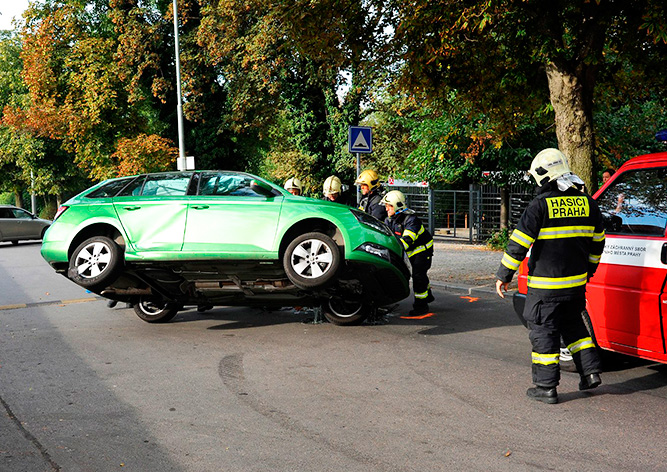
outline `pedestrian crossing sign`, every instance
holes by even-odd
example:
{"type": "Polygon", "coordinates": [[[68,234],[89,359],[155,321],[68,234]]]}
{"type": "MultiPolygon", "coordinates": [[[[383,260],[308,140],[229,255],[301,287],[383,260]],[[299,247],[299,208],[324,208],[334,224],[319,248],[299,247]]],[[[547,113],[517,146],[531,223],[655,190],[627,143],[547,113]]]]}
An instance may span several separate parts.
{"type": "Polygon", "coordinates": [[[372,153],[372,127],[349,126],[349,153],[372,153]]]}

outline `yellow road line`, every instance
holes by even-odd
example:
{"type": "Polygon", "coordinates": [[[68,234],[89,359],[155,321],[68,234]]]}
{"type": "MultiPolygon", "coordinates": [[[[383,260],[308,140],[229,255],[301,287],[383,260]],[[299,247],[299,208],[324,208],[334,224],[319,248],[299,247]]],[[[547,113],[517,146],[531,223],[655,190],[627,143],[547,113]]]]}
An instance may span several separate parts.
{"type": "Polygon", "coordinates": [[[95,301],[98,299],[96,298],[83,298],[79,299],[76,299],[64,300],[59,303],[65,305],[69,304],[82,303],[88,302],[95,301]]]}
{"type": "Polygon", "coordinates": [[[25,308],[28,306],[25,304],[15,304],[13,305],[8,305],[0,306],[0,310],[9,310],[14,309],[25,308]]]}
{"type": "Polygon", "coordinates": [[[75,299],[63,300],[58,300],[39,302],[18,304],[6,305],[0,305],[0,311],[7,310],[20,309],[24,309],[29,307],[33,307],[49,305],[66,305],[80,303],[85,303],[99,300],[104,298],[100,297],[90,297],[88,298],[75,299]]]}

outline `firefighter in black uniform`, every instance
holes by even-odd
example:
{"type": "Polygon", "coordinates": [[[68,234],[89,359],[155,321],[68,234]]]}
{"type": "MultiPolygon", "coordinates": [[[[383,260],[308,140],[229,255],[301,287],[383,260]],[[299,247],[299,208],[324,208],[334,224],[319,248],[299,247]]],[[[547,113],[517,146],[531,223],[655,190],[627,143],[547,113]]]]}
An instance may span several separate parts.
{"type": "Polygon", "coordinates": [[[385,206],[388,216],[385,220],[385,224],[391,229],[402,244],[409,258],[412,268],[414,299],[413,307],[408,316],[417,316],[427,314],[429,310],[429,303],[434,300],[427,273],[431,266],[433,253],[433,239],[430,233],[423,225],[420,219],[413,210],[407,208],[404,194],[396,189],[389,192],[382,198],[382,202],[385,206]]]}
{"type": "Polygon", "coordinates": [[[359,185],[362,195],[359,206],[359,209],[367,213],[383,222],[387,217],[387,213],[385,208],[381,201],[385,193],[384,189],[381,184],[377,172],[373,170],[364,170],[355,181],[355,185],[359,185]]]}
{"type": "Polygon", "coordinates": [[[344,189],[340,179],[336,176],[332,175],[326,179],[323,185],[323,200],[350,206],[354,206],[350,202],[348,192],[344,189]]]}
{"type": "Polygon", "coordinates": [[[583,322],[581,314],[585,307],[586,283],[596,270],[603,251],[605,239],[602,216],[596,202],[583,191],[583,180],[571,173],[565,156],[558,149],[545,149],[534,158],[529,172],[539,185],[537,196],[528,206],[511,236],[497,273],[496,290],[501,297],[532,244],[528,268],[528,291],[523,315],[529,324],[532,347],[532,380],[536,387],[526,390],[530,398],[550,404],[559,402],[556,388],[560,380],[559,353],[561,335],[571,353],[580,378],[579,390],[588,390],[600,385],[601,364],[594,343],[583,322]]]}

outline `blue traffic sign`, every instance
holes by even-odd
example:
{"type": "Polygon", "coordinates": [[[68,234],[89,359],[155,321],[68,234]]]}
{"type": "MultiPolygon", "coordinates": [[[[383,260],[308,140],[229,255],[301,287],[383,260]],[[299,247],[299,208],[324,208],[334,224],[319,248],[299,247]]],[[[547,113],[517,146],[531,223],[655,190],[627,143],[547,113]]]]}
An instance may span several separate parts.
{"type": "Polygon", "coordinates": [[[348,142],[349,146],[349,152],[354,153],[372,153],[372,127],[349,126],[349,138],[348,142]]]}

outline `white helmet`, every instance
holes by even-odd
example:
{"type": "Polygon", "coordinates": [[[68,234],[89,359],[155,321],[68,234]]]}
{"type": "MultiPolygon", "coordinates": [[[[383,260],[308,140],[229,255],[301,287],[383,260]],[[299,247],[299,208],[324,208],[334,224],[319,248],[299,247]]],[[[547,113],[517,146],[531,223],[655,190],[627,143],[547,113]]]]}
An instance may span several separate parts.
{"type": "Polygon", "coordinates": [[[382,198],[381,203],[387,205],[391,205],[396,213],[399,213],[407,208],[405,195],[401,191],[393,190],[389,192],[382,198]]]}
{"type": "Polygon", "coordinates": [[[295,189],[299,190],[300,194],[302,191],[302,185],[299,179],[295,177],[291,178],[290,178],[285,182],[284,187],[287,190],[295,189]]]}
{"type": "Polygon", "coordinates": [[[335,176],[329,176],[325,181],[323,185],[323,192],[324,196],[328,196],[336,193],[340,194],[342,190],[342,186],[341,182],[339,178],[335,176]]]}
{"type": "Polygon", "coordinates": [[[547,148],[538,153],[533,160],[528,172],[535,180],[540,187],[547,183],[553,181],[566,174],[571,173],[566,156],[560,150],[553,148],[547,148]]]}

